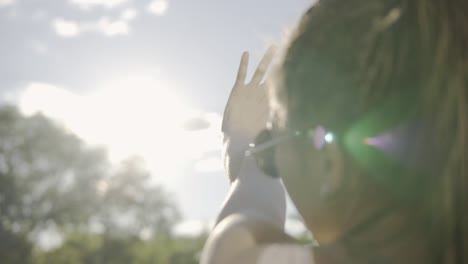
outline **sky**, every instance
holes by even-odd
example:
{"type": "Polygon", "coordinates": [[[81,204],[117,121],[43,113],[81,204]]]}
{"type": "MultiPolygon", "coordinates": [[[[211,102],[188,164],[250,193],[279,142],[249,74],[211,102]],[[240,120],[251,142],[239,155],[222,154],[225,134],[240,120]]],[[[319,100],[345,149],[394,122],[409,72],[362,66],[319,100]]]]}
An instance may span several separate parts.
{"type": "MultiPolygon", "coordinates": [[[[279,43],[311,4],[313,0],[198,0],[0,0],[0,102],[17,104],[26,115],[40,111],[60,122],[90,144],[106,146],[113,161],[117,162],[129,155],[136,154],[145,158],[155,180],[172,193],[186,220],[177,227],[181,233],[190,232],[208,225],[214,218],[229,188],[228,181],[222,169],[220,127],[223,109],[234,81],[242,52],[250,51],[252,71],[270,44],[279,43]],[[198,129],[194,132],[183,129],[188,120],[197,120],[198,129]]],[[[296,223],[290,223],[292,229],[296,223]]]]}

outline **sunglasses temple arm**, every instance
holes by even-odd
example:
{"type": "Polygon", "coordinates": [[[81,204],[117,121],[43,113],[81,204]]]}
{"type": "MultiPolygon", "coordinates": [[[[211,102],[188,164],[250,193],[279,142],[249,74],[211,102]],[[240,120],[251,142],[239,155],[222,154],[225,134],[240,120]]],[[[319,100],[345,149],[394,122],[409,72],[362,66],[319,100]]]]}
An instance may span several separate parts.
{"type": "Polygon", "coordinates": [[[266,142],[255,146],[246,151],[245,154],[246,156],[250,156],[257,153],[261,152],[275,146],[276,145],[286,140],[292,136],[290,135],[284,135],[284,136],[272,139],[272,140],[266,142]]]}

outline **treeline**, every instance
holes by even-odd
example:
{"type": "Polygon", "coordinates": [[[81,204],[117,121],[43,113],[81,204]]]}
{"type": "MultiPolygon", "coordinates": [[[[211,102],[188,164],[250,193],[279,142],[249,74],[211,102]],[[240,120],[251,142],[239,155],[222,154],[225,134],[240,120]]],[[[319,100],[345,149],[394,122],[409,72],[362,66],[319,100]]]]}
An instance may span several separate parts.
{"type": "Polygon", "coordinates": [[[109,162],[105,149],[90,146],[58,124],[40,114],[28,117],[22,115],[14,106],[0,106],[0,264],[17,263],[68,263],[72,264],[85,263],[197,263],[197,255],[203,244],[205,235],[195,238],[177,238],[172,233],[172,228],[181,218],[176,206],[169,195],[159,186],[151,183],[151,176],[141,159],[133,156],[116,167],[109,162]],[[62,242],[52,250],[44,250],[44,245],[58,236],[62,242]]]}

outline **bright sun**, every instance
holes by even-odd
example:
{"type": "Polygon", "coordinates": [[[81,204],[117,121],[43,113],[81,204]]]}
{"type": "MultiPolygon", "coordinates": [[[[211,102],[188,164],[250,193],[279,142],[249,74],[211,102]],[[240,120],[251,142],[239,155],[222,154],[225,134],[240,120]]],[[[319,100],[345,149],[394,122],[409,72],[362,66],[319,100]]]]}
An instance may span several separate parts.
{"type": "Polygon", "coordinates": [[[219,129],[220,117],[215,114],[206,114],[189,108],[179,95],[175,94],[168,84],[164,84],[148,75],[138,75],[134,74],[101,84],[95,92],[86,96],[78,96],[56,86],[40,83],[31,83],[20,98],[20,107],[24,113],[31,114],[39,111],[58,120],[89,143],[104,145],[108,147],[112,161],[118,161],[133,154],[140,155],[145,158],[152,171],[158,175],[170,173],[181,161],[201,159],[204,153],[219,149],[219,129]],[[202,116],[210,122],[211,127],[202,131],[192,132],[184,130],[182,125],[186,120],[198,116],[202,116]]]}
{"type": "MultiPolygon", "coordinates": [[[[180,124],[194,113],[181,102],[180,98],[165,87],[169,86],[159,83],[150,77],[133,75],[122,79],[113,81],[102,86],[106,87],[95,92],[90,98],[92,112],[102,114],[99,118],[105,124],[100,136],[105,137],[107,142],[114,148],[113,152],[119,158],[132,153],[137,153],[147,157],[160,156],[155,149],[169,149],[183,131],[180,124]]],[[[97,135],[93,130],[93,134],[97,135]]]]}

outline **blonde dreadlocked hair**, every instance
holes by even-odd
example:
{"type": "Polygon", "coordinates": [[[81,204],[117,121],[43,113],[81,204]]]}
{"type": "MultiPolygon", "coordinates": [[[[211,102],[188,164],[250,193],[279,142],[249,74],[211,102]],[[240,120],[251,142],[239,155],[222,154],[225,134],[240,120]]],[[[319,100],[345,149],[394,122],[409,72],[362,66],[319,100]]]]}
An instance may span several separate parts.
{"type": "MultiPolygon", "coordinates": [[[[429,258],[433,263],[468,263],[468,152],[468,0],[322,0],[307,12],[287,46],[273,93],[273,100],[290,124],[319,123],[336,131],[345,131],[362,117],[392,98],[405,99],[405,104],[397,113],[403,118],[410,109],[429,120],[431,131],[426,143],[432,152],[438,152],[437,162],[430,162],[431,172],[415,173],[411,170],[401,170],[401,174],[411,174],[412,181],[421,184],[422,188],[401,188],[403,199],[398,198],[392,192],[393,183],[385,187],[386,194],[372,192],[372,197],[366,196],[368,191],[363,190],[375,183],[366,168],[358,168],[352,156],[348,160],[350,170],[347,188],[355,193],[364,193],[354,205],[356,210],[362,200],[379,199],[379,195],[390,197],[393,204],[404,207],[411,197],[410,210],[417,207],[418,214],[414,221],[424,226],[431,254],[429,258]]],[[[388,172],[380,171],[387,177],[388,172]]]]}

